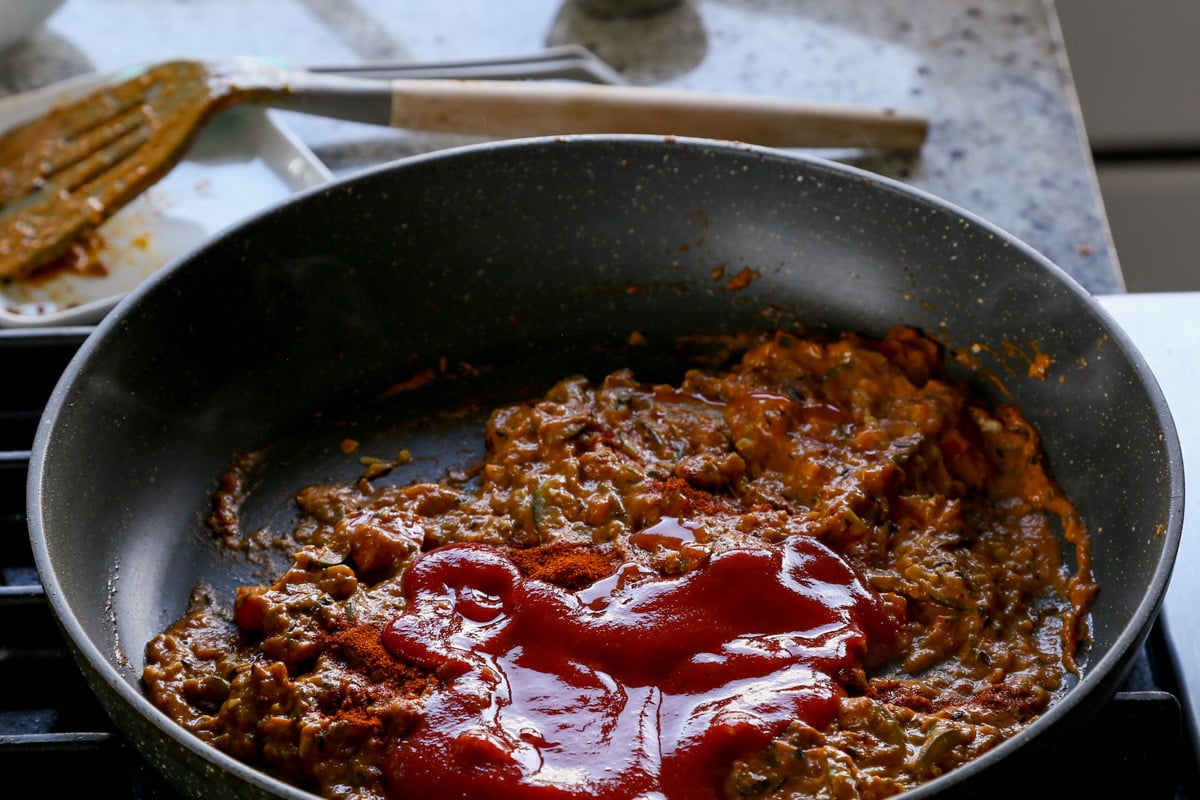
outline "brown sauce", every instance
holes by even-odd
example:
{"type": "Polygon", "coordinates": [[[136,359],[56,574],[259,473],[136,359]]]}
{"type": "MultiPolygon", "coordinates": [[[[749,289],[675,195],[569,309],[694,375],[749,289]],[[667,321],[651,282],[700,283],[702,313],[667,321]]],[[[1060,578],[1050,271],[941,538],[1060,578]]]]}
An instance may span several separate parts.
{"type": "MultiPolygon", "coordinates": [[[[1015,407],[985,405],[965,387],[947,382],[937,345],[910,329],[897,328],[880,340],[778,334],[752,346],[729,372],[691,370],[678,386],[646,385],[624,371],[593,385],[580,377],[563,380],[540,399],[494,410],[477,489],[451,482],[377,486],[370,479],[301,489],[293,564],[274,584],[242,587],[233,599],[197,593],[189,613],[149,643],[144,685],[155,705],[203,740],[273,775],[332,798],[426,798],[452,777],[462,797],[739,798],[888,797],[941,775],[1016,734],[1061,696],[1072,673],[1094,593],[1087,531],[1048,473],[1037,434],[1015,407]],[[793,590],[806,586],[830,600],[810,618],[793,590]],[[656,704],[658,729],[630,710],[633,696],[656,704]],[[761,702],[725,707],[741,680],[761,702]],[[607,739],[587,728],[595,716],[612,720],[607,739]],[[1075,564],[1064,564],[1059,532],[1075,549],[1075,564]],[[857,597],[850,615],[834,598],[857,597]],[[755,586],[735,591],[739,575],[755,586]]],[[[221,537],[237,529],[229,494],[221,507],[221,537]]]]}

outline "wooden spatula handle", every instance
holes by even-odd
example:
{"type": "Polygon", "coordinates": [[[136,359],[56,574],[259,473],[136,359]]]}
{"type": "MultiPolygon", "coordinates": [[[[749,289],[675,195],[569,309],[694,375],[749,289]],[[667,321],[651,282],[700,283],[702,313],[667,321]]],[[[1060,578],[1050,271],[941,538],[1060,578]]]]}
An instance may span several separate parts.
{"type": "Polygon", "coordinates": [[[860,147],[901,150],[919,150],[927,135],[928,121],[921,116],[890,109],[803,101],[780,98],[689,91],[652,87],[599,86],[585,84],[404,79],[392,82],[391,126],[428,131],[493,135],[503,137],[595,133],[634,133],[707,137],[778,147],[860,147]]]}

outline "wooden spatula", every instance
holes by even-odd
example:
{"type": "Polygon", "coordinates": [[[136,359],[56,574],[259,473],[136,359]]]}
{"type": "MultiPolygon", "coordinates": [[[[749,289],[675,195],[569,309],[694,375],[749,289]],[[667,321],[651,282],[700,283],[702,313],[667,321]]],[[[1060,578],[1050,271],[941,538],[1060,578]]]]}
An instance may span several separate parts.
{"type": "Polygon", "coordinates": [[[847,147],[901,150],[920,149],[929,128],[924,118],[890,109],[810,102],[790,99],[651,88],[566,83],[427,79],[378,80],[318,74],[278,68],[247,59],[218,63],[178,61],[159,64],[122,83],[107,87],[0,136],[0,277],[21,277],[62,255],[76,239],[97,226],[164,175],[183,157],[191,141],[209,119],[231,106],[248,103],[347,120],[427,131],[509,137],[591,133],[641,133],[717,138],[778,147],[847,147]]]}

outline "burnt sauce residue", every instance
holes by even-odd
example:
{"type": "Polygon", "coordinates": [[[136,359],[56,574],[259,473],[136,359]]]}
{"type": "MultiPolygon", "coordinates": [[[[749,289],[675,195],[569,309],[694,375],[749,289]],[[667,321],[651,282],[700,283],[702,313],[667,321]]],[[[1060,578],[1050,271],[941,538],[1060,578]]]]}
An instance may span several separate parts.
{"type": "MultiPolygon", "coordinates": [[[[986,404],[967,387],[946,380],[940,347],[914,329],[897,327],[880,339],[781,332],[752,341],[730,370],[691,369],[677,385],[646,383],[622,369],[598,381],[567,377],[539,399],[492,410],[486,425],[486,454],[471,483],[454,480],[386,484],[370,472],[347,484],[306,486],[295,495],[300,522],[288,537],[292,564],[274,583],[242,587],[232,599],[197,591],[188,614],[149,643],[144,687],[157,707],[212,746],[300,787],[334,798],[720,798],[885,797],[913,788],[980,755],[1026,727],[1062,695],[1073,674],[1094,594],[1088,536],[1076,510],[1048,474],[1038,435],[1014,406],[986,404]],[[1063,563],[1061,536],[1074,546],[1075,564],[1063,563]]],[[[226,537],[235,508],[214,515],[226,537]]]]}

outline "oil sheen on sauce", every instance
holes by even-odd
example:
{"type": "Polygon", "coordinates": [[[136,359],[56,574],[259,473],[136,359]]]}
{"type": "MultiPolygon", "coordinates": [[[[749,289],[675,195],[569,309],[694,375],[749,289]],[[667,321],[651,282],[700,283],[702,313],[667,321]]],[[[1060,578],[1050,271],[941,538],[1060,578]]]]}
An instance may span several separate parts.
{"type": "MultiPolygon", "coordinates": [[[[405,577],[406,608],[384,628],[383,643],[397,657],[437,671],[446,686],[431,696],[413,732],[390,748],[387,779],[394,796],[418,798],[720,798],[724,776],[735,758],[762,749],[795,718],[820,728],[830,720],[844,691],[836,676],[860,662],[866,652],[892,647],[897,628],[878,598],[840,557],[812,538],[796,536],[780,546],[726,550],[682,576],[662,577],[630,562],[586,589],[574,592],[523,576],[501,551],[479,544],[446,545],[419,558],[405,577]]],[[[686,540],[691,532],[669,517],[646,533],[686,540]]]]}

